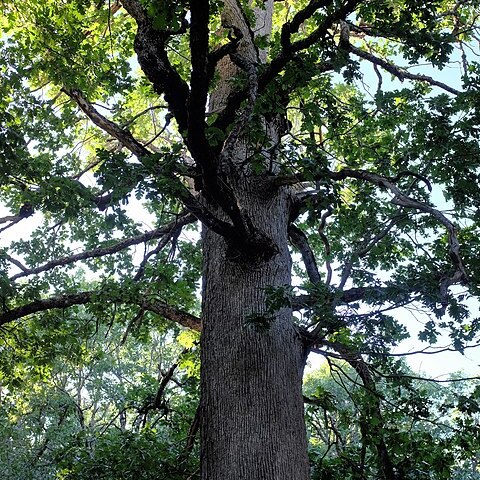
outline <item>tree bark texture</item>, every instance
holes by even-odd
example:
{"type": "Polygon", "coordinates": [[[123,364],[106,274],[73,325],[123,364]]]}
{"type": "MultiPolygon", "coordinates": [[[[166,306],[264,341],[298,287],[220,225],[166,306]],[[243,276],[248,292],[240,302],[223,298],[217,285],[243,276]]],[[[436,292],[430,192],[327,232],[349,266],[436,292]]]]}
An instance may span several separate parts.
{"type": "Polygon", "coordinates": [[[291,285],[291,262],[288,246],[287,230],[289,203],[287,192],[283,190],[273,192],[245,177],[235,192],[255,225],[273,241],[279,251],[267,261],[248,262],[232,258],[224,238],[210,231],[204,231],[203,238],[204,261],[203,280],[203,306],[201,398],[202,418],[201,443],[202,480],[306,480],[309,476],[309,470],[302,395],[303,349],[292,320],[291,310],[285,308],[280,311],[267,331],[258,331],[244,324],[248,315],[265,312],[265,287],[291,285]]]}
{"type": "MultiPolygon", "coordinates": [[[[269,175],[257,176],[250,171],[248,158],[253,149],[248,142],[248,128],[262,128],[267,139],[265,146],[276,145],[282,132],[277,119],[256,123],[257,127],[244,119],[249,105],[237,115],[237,121],[217,165],[218,173],[230,190],[240,212],[250,222],[248,232],[254,232],[251,242],[235,238],[225,238],[205,227],[202,235],[204,262],[203,268],[201,362],[201,480],[308,480],[309,468],[302,390],[304,360],[302,343],[296,331],[290,309],[284,308],[277,312],[268,329],[260,331],[245,323],[250,315],[260,315],[266,311],[266,288],[291,285],[291,260],[288,247],[288,225],[291,208],[291,196],[288,189],[275,187],[269,175]]],[[[263,9],[256,9],[256,25],[248,26],[236,0],[225,0],[222,20],[225,28],[235,27],[242,35],[235,55],[242,57],[241,64],[254,65],[265,61],[266,53],[256,49],[252,37],[270,34],[273,0],[267,0],[263,9]]],[[[232,88],[232,79],[240,71],[230,58],[226,57],[217,66],[219,80],[210,97],[210,112],[222,111],[232,88]]],[[[217,217],[228,220],[223,212],[205,198],[217,217]]],[[[263,151],[265,164],[272,164],[269,151],[263,151]]]]}

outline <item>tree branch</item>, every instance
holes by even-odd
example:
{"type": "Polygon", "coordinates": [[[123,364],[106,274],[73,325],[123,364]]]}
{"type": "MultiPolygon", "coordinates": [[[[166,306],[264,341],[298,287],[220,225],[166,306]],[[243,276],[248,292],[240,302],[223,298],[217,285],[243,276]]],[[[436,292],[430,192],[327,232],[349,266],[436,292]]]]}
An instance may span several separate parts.
{"type": "Polygon", "coordinates": [[[361,419],[362,427],[367,431],[369,430],[375,432],[370,434],[377,451],[384,480],[399,480],[394,471],[392,460],[384,439],[384,423],[381,409],[380,398],[376,388],[375,382],[366,363],[360,355],[352,349],[338,342],[329,342],[329,346],[335,349],[341,356],[344,360],[348,362],[362,380],[364,386],[372,395],[372,401],[366,406],[361,419]],[[376,422],[371,422],[372,418],[376,422]]]}
{"type": "Polygon", "coordinates": [[[308,240],[304,232],[294,225],[293,224],[289,226],[288,231],[291,240],[294,246],[299,249],[310,281],[314,284],[317,284],[321,282],[321,277],[319,273],[314,254],[308,242],[308,240]]]}
{"type": "MultiPolygon", "coordinates": [[[[384,302],[388,297],[389,290],[392,290],[392,287],[355,287],[350,289],[341,291],[339,290],[332,294],[332,302],[335,297],[335,306],[352,303],[368,299],[373,302],[378,301],[384,302]]],[[[314,295],[299,295],[292,298],[291,302],[291,306],[294,311],[296,311],[312,307],[316,304],[317,300],[314,295]]]]}
{"type": "Polygon", "coordinates": [[[360,49],[348,43],[347,50],[375,65],[379,66],[403,82],[405,79],[419,81],[427,83],[430,85],[438,87],[454,95],[460,94],[460,91],[442,82],[436,80],[426,75],[420,74],[413,74],[402,68],[390,62],[384,60],[370,53],[360,49]]]}
{"type": "MultiPolygon", "coordinates": [[[[414,209],[424,213],[428,213],[438,220],[446,229],[448,233],[448,252],[455,270],[453,274],[449,276],[445,276],[440,282],[440,291],[442,308],[438,312],[444,314],[448,301],[448,288],[452,285],[458,283],[468,282],[468,278],[460,254],[460,244],[457,237],[457,233],[455,225],[440,211],[425,203],[414,199],[403,193],[395,183],[399,176],[393,178],[387,177],[365,170],[354,170],[345,168],[338,171],[334,171],[324,170],[318,175],[318,179],[327,178],[337,181],[352,178],[369,182],[389,190],[393,195],[391,203],[402,207],[414,209]]],[[[306,180],[302,174],[280,177],[276,177],[274,181],[276,185],[286,185],[297,184],[306,180]]]]}
{"type": "Polygon", "coordinates": [[[183,18],[181,30],[176,32],[155,29],[152,24],[152,20],[138,0],[122,0],[122,5],[135,20],[138,26],[134,44],[140,66],[152,84],[155,91],[159,95],[163,94],[166,101],[179,126],[180,133],[185,136],[188,128],[188,118],[187,105],[189,93],[189,88],[178,72],[172,65],[168,57],[165,47],[166,42],[170,36],[183,32],[186,28],[186,22],[183,18]]]}
{"type": "Polygon", "coordinates": [[[355,260],[363,257],[381,240],[401,221],[406,218],[406,214],[400,213],[393,217],[385,227],[372,238],[363,240],[358,248],[352,254],[343,269],[339,285],[339,289],[343,289],[351,273],[355,260]]]}
{"type": "Polygon", "coordinates": [[[65,266],[76,262],[82,260],[101,257],[119,252],[132,246],[165,236],[169,237],[175,230],[197,220],[192,214],[184,214],[174,221],[168,224],[154,230],[120,241],[110,246],[102,247],[72,255],[56,259],[34,268],[28,269],[24,269],[19,273],[14,275],[10,278],[11,282],[20,278],[36,274],[50,270],[58,266],[65,266]]]}
{"type": "MultiPolygon", "coordinates": [[[[82,110],[92,122],[107,133],[115,138],[138,158],[142,164],[145,158],[151,155],[151,152],[136,140],[129,131],[121,128],[115,123],[101,115],[83,96],[79,90],[62,90],[68,95],[77,102],[82,110]]],[[[234,234],[232,225],[222,220],[217,219],[200,201],[185,188],[173,174],[169,173],[168,177],[179,185],[178,193],[181,200],[190,212],[194,214],[200,221],[217,233],[225,237],[232,237],[234,234]]],[[[232,203],[224,201],[226,205],[232,203]]],[[[234,209],[233,205],[230,209],[234,209]]]]}
{"type": "Polygon", "coordinates": [[[455,272],[449,277],[445,277],[440,284],[440,291],[442,298],[442,305],[444,310],[447,304],[448,287],[458,282],[467,282],[468,278],[463,265],[459,250],[460,244],[457,237],[455,225],[449,220],[438,210],[424,203],[411,198],[406,195],[389,179],[374,173],[362,170],[356,170],[344,169],[337,172],[328,172],[327,175],[332,179],[336,180],[348,178],[353,178],[362,179],[388,189],[394,196],[391,203],[408,208],[412,208],[431,215],[447,228],[448,236],[449,254],[452,262],[455,268],[455,272]]]}
{"type": "Polygon", "coordinates": [[[215,155],[206,138],[205,123],[206,107],[210,77],[208,61],[209,17],[209,0],[190,0],[191,19],[190,34],[190,43],[192,68],[190,86],[190,93],[188,99],[188,127],[187,144],[194,160],[201,170],[202,182],[206,190],[206,195],[214,200],[230,218],[235,226],[243,233],[247,233],[244,220],[238,207],[232,191],[225,182],[219,181],[219,172],[217,168],[215,155]]]}
{"type": "Polygon", "coordinates": [[[87,101],[79,90],[75,89],[67,89],[63,88],[60,90],[66,94],[75,101],[80,108],[91,121],[97,126],[116,139],[126,148],[138,157],[144,157],[152,154],[151,152],[135,139],[129,131],[120,127],[115,123],[103,116],[94,108],[92,104],[87,101]]]}
{"type": "Polygon", "coordinates": [[[330,260],[331,250],[330,244],[328,238],[324,232],[325,227],[327,218],[333,214],[333,208],[330,204],[322,215],[320,220],[320,224],[318,230],[319,235],[324,245],[325,255],[325,261],[327,272],[327,277],[325,283],[328,287],[331,283],[333,272],[330,260]]]}
{"type": "Polygon", "coordinates": [[[0,233],[8,228],[9,228],[24,219],[29,217],[33,215],[34,209],[32,205],[28,203],[24,203],[26,204],[22,205],[17,215],[13,215],[7,216],[0,218],[0,224],[10,222],[10,224],[0,229],[0,233]]]}
{"type": "MultiPolygon", "coordinates": [[[[296,14],[291,22],[287,23],[282,27],[281,40],[281,44],[282,48],[279,54],[270,62],[259,76],[258,81],[258,94],[262,93],[270,83],[285,68],[288,63],[294,59],[296,54],[314,44],[325,36],[335,22],[345,19],[349,14],[353,12],[361,0],[347,0],[343,5],[326,17],[322,23],[309,35],[303,39],[291,43],[291,35],[297,32],[303,22],[309,18],[320,8],[333,3],[325,0],[311,0],[307,6],[296,14]]],[[[248,96],[248,86],[242,89],[232,92],[228,99],[225,107],[214,124],[217,128],[224,129],[231,124],[235,117],[235,113],[239,108],[241,104],[248,96]]],[[[330,70],[333,66],[327,63],[319,66],[318,72],[323,71],[330,70]]]]}
{"type": "MultiPolygon", "coordinates": [[[[76,305],[84,305],[90,303],[97,296],[103,293],[100,291],[87,291],[72,294],[56,295],[47,298],[36,300],[30,303],[4,312],[0,314],[0,326],[36,313],[47,311],[53,309],[64,309],[76,305]]],[[[137,305],[148,311],[155,313],[184,327],[201,332],[201,322],[199,318],[189,313],[171,306],[163,302],[155,300],[150,300],[145,297],[137,296],[136,298],[123,300],[123,304],[137,305]]],[[[122,303],[121,299],[115,298],[115,302],[122,303]]]]}
{"type": "Polygon", "coordinates": [[[189,148],[194,158],[198,156],[213,164],[213,160],[210,154],[210,148],[205,136],[205,119],[209,82],[208,64],[209,18],[209,0],[190,0],[191,21],[190,30],[190,39],[191,61],[192,67],[190,81],[190,92],[188,100],[188,132],[189,148]]]}

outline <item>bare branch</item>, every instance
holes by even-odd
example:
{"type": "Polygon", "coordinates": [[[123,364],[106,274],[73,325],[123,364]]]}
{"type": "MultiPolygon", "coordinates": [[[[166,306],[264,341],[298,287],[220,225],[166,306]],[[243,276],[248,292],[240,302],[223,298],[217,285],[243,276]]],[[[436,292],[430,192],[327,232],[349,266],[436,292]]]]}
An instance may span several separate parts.
{"type": "Polygon", "coordinates": [[[14,258],[7,254],[3,254],[2,256],[6,256],[5,257],[9,262],[18,267],[18,268],[24,272],[28,272],[28,267],[27,267],[22,263],[18,260],[14,258]]]}
{"type": "Polygon", "coordinates": [[[184,214],[174,221],[157,229],[120,241],[115,244],[86,251],[73,255],[56,259],[34,268],[28,269],[22,269],[22,272],[12,276],[9,280],[13,281],[23,277],[36,274],[50,270],[58,266],[65,266],[81,260],[100,257],[113,254],[135,245],[166,236],[167,240],[175,230],[197,220],[192,214],[184,214]]]}
{"type": "Polygon", "coordinates": [[[167,244],[171,240],[173,245],[180,234],[183,226],[179,224],[174,226],[172,230],[168,234],[163,237],[155,248],[146,254],[144,258],[140,264],[136,274],[132,280],[137,281],[141,279],[143,275],[149,258],[159,253],[167,244]]]}
{"type": "Polygon", "coordinates": [[[360,49],[350,44],[349,43],[347,49],[351,52],[360,57],[371,62],[371,63],[384,69],[403,82],[405,79],[424,82],[430,85],[438,87],[454,95],[460,94],[460,91],[442,82],[436,80],[426,75],[420,74],[414,74],[390,62],[384,60],[370,53],[360,49]]]}
{"type": "MultiPolygon", "coordinates": [[[[155,397],[153,399],[149,399],[138,411],[139,415],[144,415],[144,422],[148,414],[151,410],[156,410],[162,408],[162,401],[164,397],[166,388],[168,384],[173,378],[174,373],[177,369],[180,362],[178,360],[171,365],[167,372],[164,373],[159,383],[155,397]]],[[[185,349],[180,353],[180,358],[189,350],[185,349]]]]}
{"type": "Polygon", "coordinates": [[[154,105],[152,106],[147,108],[143,110],[135,115],[121,126],[122,129],[124,129],[132,124],[139,118],[147,113],[151,112],[155,110],[168,108],[168,106],[166,105],[154,105]]]}
{"type": "Polygon", "coordinates": [[[293,245],[299,249],[310,281],[314,284],[320,283],[321,279],[315,259],[314,255],[309,244],[306,236],[299,228],[294,225],[290,225],[288,231],[290,238],[292,241],[293,245]]]}
{"type": "Polygon", "coordinates": [[[200,405],[198,405],[196,409],[194,417],[190,426],[187,438],[185,449],[185,455],[189,455],[193,448],[195,441],[196,436],[200,427],[200,423],[201,411],[200,405]]]}

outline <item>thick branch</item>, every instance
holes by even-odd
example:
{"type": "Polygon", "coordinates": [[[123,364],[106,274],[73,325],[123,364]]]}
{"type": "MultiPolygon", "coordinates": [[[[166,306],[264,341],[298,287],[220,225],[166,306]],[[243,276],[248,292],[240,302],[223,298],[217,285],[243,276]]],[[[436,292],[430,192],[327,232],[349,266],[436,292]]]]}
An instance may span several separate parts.
{"type": "Polygon", "coordinates": [[[393,464],[390,454],[385,443],[383,432],[384,424],[379,397],[374,380],[367,365],[361,356],[350,348],[338,342],[329,342],[329,346],[335,349],[340,354],[343,359],[349,363],[362,380],[364,386],[372,395],[372,401],[368,404],[361,420],[362,426],[366,431],[370,431],[370,437],[376,448],[380,463],[380,466],[385,480],[399,480],[394,471],[393,464]]]}
{"type": "Polygon", "coordinates": [[[215,69],[218,63],[225,57],[235,52],[238,47],[240,41],[242,37],[237,35],[236,37],[232,38],[228,43],[220,46],[216,49],[210,52],[208,56],[208,78],[210,82],[215,74],[215,69]]]}
{"type": "MultiPolygon", "coordinates": [[[[443,313],[446,307],[449,287],[454,284],[468,281],[468,277],[465,270],[460,254],[460,244],[457,237],[456,227],[442,212],[423,202],[414,199],[403,193],[395,183],[398,176],[394,178],[385,177],[369,171],[363,170],[354,170],[345,168],[338,171],[332,171],[326,170],[321,172],[318,177],[321,178],[329,178],[336,181],[351,178],[362,180],[375,184],[382,188],[389,190],[393,195],[392,203],[402,207],[414,209],[424,213],[428,213],[438,220],[447,229],[448,237],[449,255],[453,264],[455,271],[452,275],[444,277],[440,283],[440,289],[442,309],[439,313],[443,313]]],[[[275,184],[280,185],[297,184],[305,180],[302,174],[275,178],[275,184]]]]}
{"type": "Polygon", "coordinates": [[[320,283],[321,279],[316,262],[315,257],[308,242],[306,235],[297,227],[290,224],[288,232],[293,245],[299,249],[310,281],[314,284],[320,283]]]}
{"type": "Polygon", "coordinates": [[[292,34],[297,33],[301,25],[314,14],[317,10],[321,8],[326,7],[332,3],[328,0],[311,0],[303,9],[297,12],[294,16],[291,21],[285,23],[282,28],[281,33],[281,44],[284,50],[288,50],[291,46],[291,38],[292,34]]]}
{"type": "Polygon", "coordinates": [[[85,99],[80,91],[75,89],[61,89],[65,93],[77,103],[80,108],[94,124],[119,141],[122,145],[138,157],[145,157],[152,153],[136,140],[128,130],[123,129],[113,122],[102,115],[85,99]]]}
{"type": "Polygon", "coordinates": [[[12,309],[0,314],[0,326],[18,319],[20,319],[36,313],[53,309],[63,309],[75,305],[81,305],[89,303],[95,292],[90,291],[66,295],[54,296],[44,299],[34,301],[28,304],[12,309]]]}
{"type": "Polygon", "coordinates": [[[187,103],[189,94],[189,89],[187,84],[170,62],[165,47],[165,43],[170,36],[181,32],[161,31],[153,27],[152,20],[138,0],[122,0],[122,4],[128,12],[136,21],[138,28],[134,45],[140,66],[152,84],[156,93],[163,94],[166,101],[178,124],[181,133],[186,135],[188,123],[187,103]]]}
{"type": "Polygon", "coordinates": [[[191,87],[188,103],[188,146],[193,158],[200,169],[206,195],[213,199],[231,219],[234,224],[242,233],[246,233],[245,223],[237,206],[237,202],[231,190],[225,182],[219,181],[219,173],[217,169],[215,156],[206,138],[205,125],[206,106],[210,76],[208,63],[209,13],[209,0],[191,0],[190,5],[191,16],[190,39],[190,46],[192,58],[191,87]]]}
{"type": "MultiPolygon", "coordinates": [[[[58,295],[34,301],[28,304],[12,309],[0,314],[0,326],[36,313],[47,311],[53,309],[64,309],[76,305],[84,305],[90,303],[96,296],[101,295],[101,292],[93,291],[86,291],[73,294],[58,295]]],[[[126,299],[123,303],[137,305],[148,311],[158,314],[186,328],[201,331],[201,322],[199,318],[189,313],[166,304],[160,301],[150,300],[146,297],[138,297],[134,299],[126,299]]],[[[118,303],[119,299],[115,297],[115,301],[118,303]]]]}
{"type": "MultiPolygon", "coordinates": [[[[347,290],[337,291],[334,295],[332,292],[332,303],[335,299],[335,306],[357,302],[363,300],[368,300],[372,302],[378,301],[383,302],[386,300],[395,300],[395,298],[389,298],[389,292],[395,290],[391,287],[377,287],[355,287],[347,290]]],[[[299,295],[292,298],[291,303],[292,309],[296,311],[314,306],[318,300],[314,295],[299,295]]],[[[413,289],[411,292],[414,293],[413,289]]]]}
{"type": "Polygon", "coordinates": [[[205,136],[205,119],[209,82],[208,64],[209,16],[209,0],[190,0],[191,21],[190,32],[190,40],[191,60],[192,68],[190,82],[190,93],[188,101],[188,131],[189,147],[194,159],[203,151],[202,158],[206,155],[206,160],[213,163],[213,159],[209,155],[209,146],[205,136]]]}
{"type": "MultiPolygon", "coordinates": [[[[78,90],[71,90],[69,91],[63,90],[76,101],[82,110],[92,122],[107,133],[117,139],[138,158],[141,163],[145,158],[152,153],[142,145],[133,137],[129,131],[121,128],[115,123],[101,115],[82,95],[78,90]]],[[[233,234],[233,226],[226,222],[218,219],[212,214],[208,210],[205,206],[200,203],[199,199],[191,194],[183,185],[179,185],[178,192],[181,200],[189,211],[207,226],[220,235],[230,238],[233,234]]],[[[172,173],[168,176],[175,182],[180,183],[172,173]]],[[[225,200],[224,204],[229,204],[225,200]]]]}
{"type": "MultiPolygon", "coordinates": [[[[299,29],[301,24],[315,13],[320,8],[333,3],[323,0],[312,0],[306,7],[297,13],[290,23],[284,25],[281,36],[282,40],[282,48],[280,52],[263,71],[258,80],[258,93],[261,94],[266,88],[278,75],[287,65],[290,61],[294,60],[297,53],[311,46],[325,37],[332,25],[341,20],[345,19],[349,14],[353,12],[361,0],[349,0],[336,10],[326,17],[322,23],[308,36],[295,42],[291,43],[290,39],[292,34],[296,33],[299,29]]],[[[241,104],[248,96],[248,86],[242,89],[232,93],[229,97],[226,106],[215,123],[216,127],[223,129],[230,125],[235,117],[235,114],[241,104]]],[[[329,70],[333,67],[328,63],[319,66],[317,73],[329,70]]]]}

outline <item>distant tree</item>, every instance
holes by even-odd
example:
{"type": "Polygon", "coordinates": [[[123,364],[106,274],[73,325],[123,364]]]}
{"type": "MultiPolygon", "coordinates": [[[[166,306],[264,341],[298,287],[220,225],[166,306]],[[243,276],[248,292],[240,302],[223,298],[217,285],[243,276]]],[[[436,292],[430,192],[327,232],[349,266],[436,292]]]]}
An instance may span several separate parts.
{"type": "MultiPolygon", "coordinates": [[[[310,351],[348,362],[369,394],[360,416],[368,424],[377,476],[388,480],[410,475],[387,435],[384,410],[389,408],[381,394],[381,375],[402,376],[390,356],[392,347],[408,336],[408,328],[389,312],[404,305],[429,315],[420,338],[433,344],[444,328],[458,351],[478,338],[479,320],[470,313],[467,300],[479,294],[479,163],[478,126],[479,66],[476,61],[478,1],[289,1],[198,0],[170,2],[145,0],[99,1],[1,1],[2,54],[0,90],[0,196],[6,210],[0,233],[11,234],[1,251],[2,385],[10,395],[27,375],[17,354],[36,356],[20,342],[41,333],[55,340],[52,355],[68,356],[77,330],[67,328],[68,335],[57,334],[79,315],[98,332],[122,324],[126,337],[147,335],[168,320],[174,338],[180,326],[200,332],[200,455],[201,479],[306,480],[310,475],[302,391],[303,370],[310,351]],[[435,75],[453,65],[458,77],[453,83],[435,75]],[[436,207],[443,192],[449,212],[436,207]],[[201,306],[196,298],[201,286],[201,306]]],[[[133,457],[142,451],[135,438],[126,433],[133,457]]],[[[144,462],[158,461],[160,448],[144,462]]],[[[39,358],[34,371],[51,360],[39,358]]],[[[71,464],[61,475],[74,475],[71,464]]],[[[91,350],[89,342],[75,348],[91,350]]]]}
{"type": "Polygon", "coordinates": [[[310,440],[313,479],[347,479],[377,478],[377,458],[382,447],[375,426],[381,424],[385,447],[395,460],[396,469],[400,478],[423,479],[480,478],[480,473],[477,468],[479,407],[480,388],[473,381],[457,382],[458,377],[452,376],[449,383],[422,379],[414,374],[405,364],[396,365],[403,375],[394,377],[385,375],[383,380],[377,383],[377,391],[373,394],[365,388],[359,374],[346,362],[336,360],[307,375],[305,381],[306,418],[310,440]],[[368,416],[369,407],[379,395],[384,406],[381,417],[368,416]]]}

